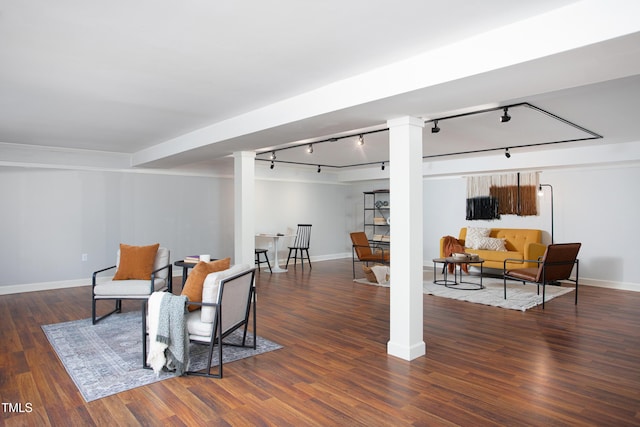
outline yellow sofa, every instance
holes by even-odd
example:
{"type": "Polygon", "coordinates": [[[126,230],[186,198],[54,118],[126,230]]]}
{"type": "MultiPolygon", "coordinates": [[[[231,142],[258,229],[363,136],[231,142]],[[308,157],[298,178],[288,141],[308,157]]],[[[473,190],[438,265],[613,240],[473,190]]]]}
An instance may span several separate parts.
{"type": "MultiPolygon", "coordinates": [[[[479,255],[485,261],[483,267],[503,270],[504,260],[508,258],[514,258],[524,260],[535,260],[542,256],[546,250],[546,246],[541,243],[542,234],[541,230],[531,229],[492,228],[490,232],[489,237],[504,239],[506,251],[501,251],[478,249],[473,249],[465,247],[465,252],[479,255]]],[[[539,267],[534,263],[523,263],[509,262],[507,266],[520,268],[539,267]]],[[[464,246],[467,230],[467,228],[461,228],[458,239],[464,246]]],[[[444,258],[444,237],[440,239],[440,257],[444,258]]]]}

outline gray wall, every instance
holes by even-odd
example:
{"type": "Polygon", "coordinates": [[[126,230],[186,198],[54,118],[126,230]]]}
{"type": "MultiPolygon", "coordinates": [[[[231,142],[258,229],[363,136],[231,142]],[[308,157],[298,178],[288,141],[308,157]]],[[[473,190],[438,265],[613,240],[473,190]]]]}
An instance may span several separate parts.
{"type": "MultiPolygon", "coordinates": [[[[317,259],[324,259],[339,256],[346,252],[350,253],[350,248],[346,248],[343,236],[347,220],[345,216],[347,185],[332,183],[290,181],[284,180],[260,180],[256,180],[256,233],[290,233],[294,234],[299,223],[312,223],[311,235],[310,256],[317,259]]],[[[268,248],[270,259],[273,255],[272,238],[258,238],[255,244],[259,247],[268,248]]],[[[282,239],[280,246],[280,257],[286,259],[288,253],[287,244],[292,242],[292,239],[282,239]]]]}
{"type": "MultiPolygon", "coordinates": [[[[640,290],[640,263],[636,262],[640,251],[637,245],[637,220],[640,209],[640,199],[633,188],[640,180],[640,166],[617,166],[613,167],[555,170],[541,172],[541,182],[553,185],[554,193],[554,214],[555,242],[581,242],[580,261],[580,276],[594,281],[615,282],[629,284],[629,288],[640,290]]],[[[457,236],[461,227],[476,226],[543,229],[543,243],[550,244],[551,212],[549,193],[541,200],[540,215],[531,217],[505,216],[495,221],[465,221],[465,208],[466,180],[460,177],[447,179],[428,179],[424,181],[425,218],[424,235],[424,257],[428,260],[439,255],[437,243],[442,236],[449,235],[457,236]]]]}
{"type": "MultiPolygon", "coordinates": [[[[181,259],[186,255],[207,253],[215,257],[233,256],[233,179],[224,178],[135,173],[0,167],[0,198],[4,207],[0,211],[0,230],[3,236],[0,251],[0,286],[40,283],[84,279],[89,283],[92,271],[115,264],[115,256],[119,243],[142,245],[158,242],[171,250],[171,260],[181,259]],[[87,261],[82,261],[82,254],[87,254],[87,261]]],[[[340,256],[349,251],[343,238],[345,227],[345,196],[348,186],[341,184],[257,179],[256,184],[256,232],[294,232],[298,223],[313,223],[311,257],[319,259],[340,256]]],[[[282,245],[281,256],[287,254],[286,241],[282,245]]],[[[257,243],[269,244],[271,240],[257,243]]]]}
{"type": "MultiPolygon", "coordinates": [[[[233,181],[227,178],[199,177],[153,174],[0,167],[0,230],[2,237],[0,248],[0,286],[85,279],[89,282],[92,271],[113,264],[118,243],[145,244],[158,242],[170,248],[173,260],[192,254],[209,253],[215,257],[233,255],[233,181]],[[83,253],[89,254],[86,262],[80,261],[83,253]]],[[[637,217],[640,210],[640,200],[634,192],[635,183],[640,182],[640,165],[542,171],[541,181],[554,185],[555,237],[557,242],[579,241],[583,243],[580,256],[581,277],[605,284],[612,281],[640,290],[640,265],[637,261],[637,217]]],[[[258,178],[256,182],[256,233],[294,231],[299,222],[313,223],[311,256],[319,260],[351,254],[349,232],[362,229],[362,192],[388,187],[388,179],[345,183],[292,180],[272,174],[269,179],[258,178]]],[[[457,235],[460,227],[472,225],[543,229],[545,244],[550,242],[550,209],[548,196],[542,201],[540,217],[503,216],[501,220],[466,222],[465,217],[466,180],[462,177],[428,178],[424,179],[424,257],[427,262],[438,255],[438,240],[445,235],[457,235]]],[[[269,239],[258,239],[257,246],[269,247],[269,239]]]]}
{"type": "MultiPolygon", "coordinates": [[[[637,226],[640,201],[634,186],[640,182],[640,165],[615,165],[617,166],[554,169],[541,172],[541,183],[552,184],[554,189],[554,225],[556,242],[581,242],[580,261],[580,276],[592,284],[630,289],[640,291],[640,263],[636,261],[640,251],[637,244],[637,226]]],[[[430,260],[439,256],[439,239],[447,235],[458,236],[460,228],[468,226],[518,228],[531,228],[543,230],[543,244],[551,243],[551,209],[548,191],[540,202],[540,215],[527,217],[507,215],[496,221],[465,221],[466,180],[463,176],[449,177],[425,178],[423,182],[424,223],[423,229],[425,265],[431,265],[430,260]]],[[[388,188],[388,180],[373,180],[354,184],[348,197],[354,208],[350,229],[362,230],[362,192],[380,188],[388,188]]]]}
{"type": "Polygon", "coordinates": [[[193,253],[233,254],[232,180],[226,179],[131,173],[14,168],[0,168],[0,196],[4,207],[0,211],[0,229],[2,233],[2,244],[0,248],[0,285],[24,284],[89,278],[94,270],[114,264],[116,251],[120,242],[137,245],[159,243],[172,251],[172,260],[193,253]],[[81,254],[88,254],[87,262],[81,261],[81,254]]]}

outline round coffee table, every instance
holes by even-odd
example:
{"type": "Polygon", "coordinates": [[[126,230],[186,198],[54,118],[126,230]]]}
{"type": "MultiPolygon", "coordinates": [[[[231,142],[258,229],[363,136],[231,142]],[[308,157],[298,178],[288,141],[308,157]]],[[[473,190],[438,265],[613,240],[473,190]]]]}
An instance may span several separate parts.
{"type": "Polygon", "coordinates": [[[481,258],[469,258],[447,257],[445,260],[445,267],[449,264],[454,264],[454,278],[453,282],[446,280],[446,274],[444,286],[454,289],[467,290],[478,290],[485,289],[482,282],[483,270],[483,264],[485,260],[481,258]],[[480,266],[480,271],[479,282],[475,282],[463,281],[461,266],[463,264],[480,266]],[[458,282],[458,269],[460,277],[458,282]]]}

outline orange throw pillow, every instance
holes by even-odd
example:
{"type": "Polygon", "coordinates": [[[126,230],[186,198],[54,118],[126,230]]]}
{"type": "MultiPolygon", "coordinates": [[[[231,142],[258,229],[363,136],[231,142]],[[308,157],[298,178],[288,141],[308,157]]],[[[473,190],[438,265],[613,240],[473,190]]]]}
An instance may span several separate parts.
{"type": "Polygon", "coordinates": [[[120,244],[120,258],[118,268],[113,280],[129,280],[133,279],[142,280],[150,280],[154,265],[157,252],[159,247],[159,243],[147,246],[132,246],[124,244],[120,244]]]}
{"type": "MultiPolygon", "coordinates": [[[[230,258],[225,258],[225,259],[213,261],[208,263],[202,261],[197,264],[189,274],[180,295],[187,296],[189,301],[194,302],[202,302],[203,284],[208,274],[219,271],[222,271],[230,268],[230,258]]],[[[201,307],[197,305],[189,305],[187,310],[193,311],[201,307]]]]}

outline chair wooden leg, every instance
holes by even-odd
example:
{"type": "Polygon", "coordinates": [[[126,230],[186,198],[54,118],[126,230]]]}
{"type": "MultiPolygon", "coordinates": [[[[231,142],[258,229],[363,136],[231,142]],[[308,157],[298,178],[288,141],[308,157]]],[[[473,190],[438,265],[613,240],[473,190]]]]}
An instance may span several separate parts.
{"type": "Polygon", "coordinates": [[[290,262],[291,253],[292,249],[290,249],[289,252],[286,264],[286,267],[284,268],[288,268],[289,260],[290,262]]]}
{"type": "Polygon", "coordinates": [[[301,248],[296,250],[296,257],[299,250],[300,255],[301,265],[303,272],[304,270],[304,256],[303,249],[301,248]]]}
{"type": "Polygon", "coordinates": [[[305,250],[306,252],[306,258],[308,261],[309,267],[311,268],[310,258],[309,256],[308,249],[300,248],[290,248],[289,254],[287,260],[286,267],[287,269],[293,252],[294,267],[296,266],[298,258],[300,258],[301,262],[301,267],[304,269],[305,250]]]}
{"type": "MultiPolygon", "coordinates": [[[[264,253],[265,259],[266,262],[270,271],[271,274],[272,272],[272,268],[270,264],[270,262],[266,253],[264,253]]],[[[259,263],[260,265],[260,260],[259,263]]],[[[259,259],[259,256],[258,257],[259,259]]]]}
{"type": "Polygon", "coordinates": [[[259,272],[261,267],[261,263],[266,262],[270,271],[271,274],[272,272],[272,268],[270,264],[270,262],[266,253],[267,252],[256,252],[256,256],[255,263],[256,264],[259,272]],[[265,261],[262,261],[260,257],[261,254],[264,254],[265,258],[265,261]]]}
{"type": "Polygon", "coordinates": [[[310,260],[310,258],[309,254],[308,249],[305,249],[305,251],[307,255],[307,258],[309,265],[310,270],[312,268],[310,260]]]}
{"type": "Polygon", "coordinates": [[[272,268],[270,264],[270,262],[267,255],[266,254],[265,252],[265,258],[268,265],[269,271],[270,269],[270,273],[272,273],[272,268]]]}

